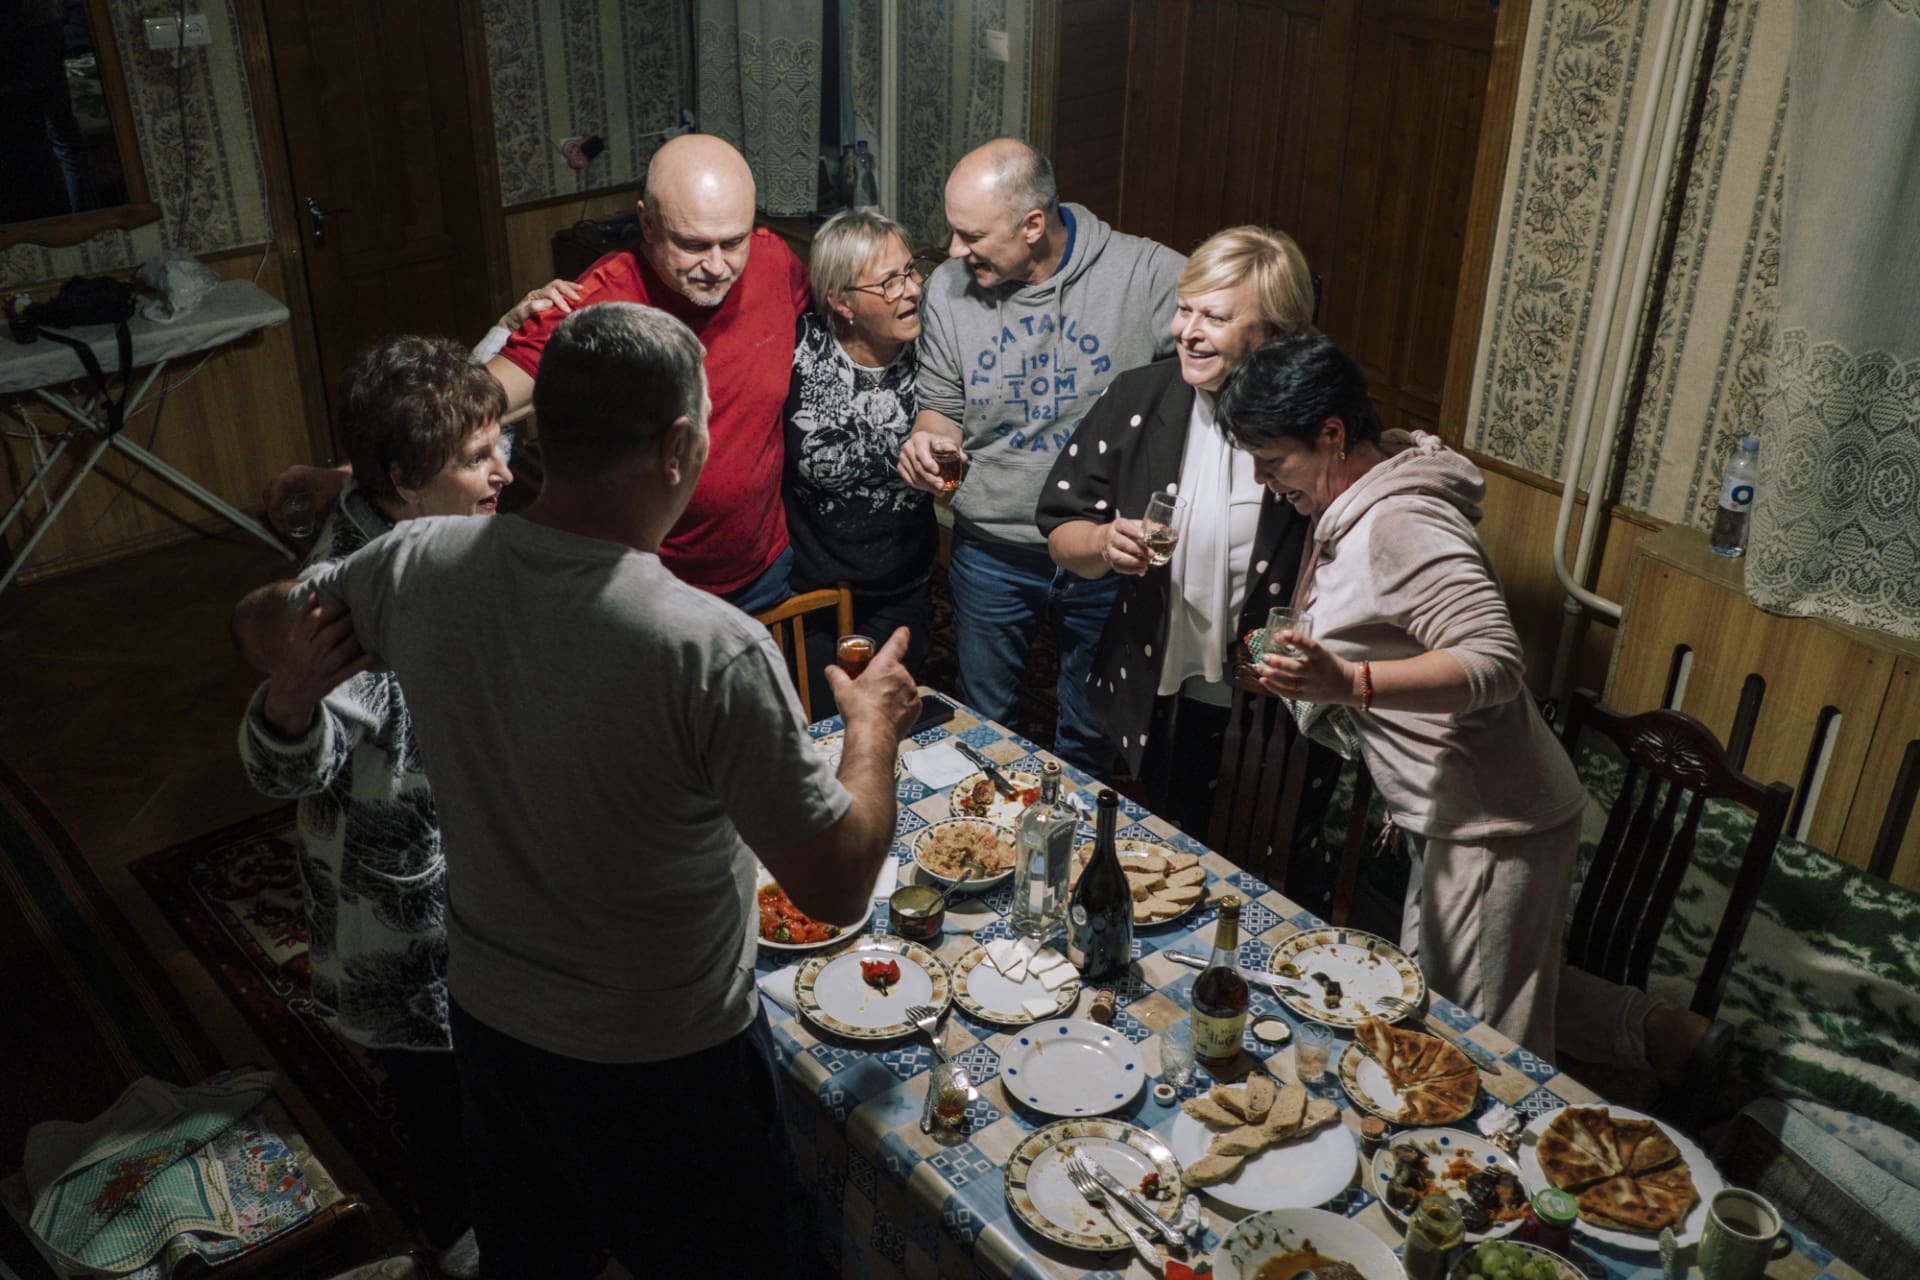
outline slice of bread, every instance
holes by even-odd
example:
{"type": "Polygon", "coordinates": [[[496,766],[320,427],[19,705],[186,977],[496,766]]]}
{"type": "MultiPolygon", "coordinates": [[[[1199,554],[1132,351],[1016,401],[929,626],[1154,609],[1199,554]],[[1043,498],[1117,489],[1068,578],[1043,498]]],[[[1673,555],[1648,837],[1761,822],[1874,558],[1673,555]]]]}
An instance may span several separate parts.
{"type": "Polygon", "coordinates": [[[1235,1175],[1242,1164],[1244,1157],[1224,1155],[1210,1152],[1182,1169],[1183,1180],[1191,1187],[1202,1187],[1217,1184],[1235,1175]]]}
{"type": "Polygon", "coordinates": [[[1222,1106],[1208,1095],[1201,1095],[1184,1101],[1181,1105],[1184,1113],[1215,1129],[1225,1130],[1239,1127],[1243,1122],[1243,1118],[1222,1106]]]}

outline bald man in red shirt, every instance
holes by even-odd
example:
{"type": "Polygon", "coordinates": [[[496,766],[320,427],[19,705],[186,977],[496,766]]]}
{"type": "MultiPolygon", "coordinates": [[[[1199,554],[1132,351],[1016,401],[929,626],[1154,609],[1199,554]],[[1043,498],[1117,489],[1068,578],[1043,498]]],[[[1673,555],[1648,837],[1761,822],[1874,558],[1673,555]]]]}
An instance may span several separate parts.
{"type": "Polygon", "coordinates": [[[783,456],[782,416],[794,348],[795,322],[809,300],[805,268],[777,235],[754,227],[755,187],[748,165],[731,144],[709,135],[686,135],[669,140],[652,158],[638,208],[643,240],[636,250],[615,252],[596,262],[576,283],[570,306],[564,299],[525,320],[487,367],[506,390],[511,413],[529,402],[544,343],[569,311],[600,301],[638,302],[665,310],[688,325],[703,344],[711,401],[711,455],[687,510],[660,549],[662,559],[681,580],[727,599],[749,613],[785,600],[790,555],[780,491],[783,456]]]}

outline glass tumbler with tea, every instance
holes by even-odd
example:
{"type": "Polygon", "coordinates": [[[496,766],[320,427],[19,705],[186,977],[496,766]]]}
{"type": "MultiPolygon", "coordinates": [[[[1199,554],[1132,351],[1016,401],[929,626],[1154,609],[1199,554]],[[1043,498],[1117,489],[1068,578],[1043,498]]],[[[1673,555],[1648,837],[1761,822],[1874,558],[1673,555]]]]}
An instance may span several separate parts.
{"type": "Polygon", "coordinates": [[[876,641],[871,637],[857,634],[850,634],[839,638],[836,653],[837,662],[850,677],[859,677],[873,657],[877,649],[876,641]]]}
{"type": "Polygon", "coordinates": [[[1160,567],[1168,564],[1179,540],[1179,524],[1185,509],[1185,501],[1166,490],[1151,495],[1142,522],[1142,535],[1149,552],[1150,565],[1160,567]]]}
{"type": "Polygon", "coordinates": [[[1290,658],[1300,658],[1305,655],[1297,645],[1285,643],[1282,639],[1283,633],[1292,632],[1298,637],[1312,638],[1313,619],[1306,611],[1286,606],[1278,606],[1270,609],[1266,630],[1266,650],[1290,658]]]}
{"type": "Polygon", "coordinates": [[[964,476],[966,461],[959,447],[955,444],[945,441],[937,441],[931,446],[942,484],[942,491],[949,494],[958,488],[964,476]]]}

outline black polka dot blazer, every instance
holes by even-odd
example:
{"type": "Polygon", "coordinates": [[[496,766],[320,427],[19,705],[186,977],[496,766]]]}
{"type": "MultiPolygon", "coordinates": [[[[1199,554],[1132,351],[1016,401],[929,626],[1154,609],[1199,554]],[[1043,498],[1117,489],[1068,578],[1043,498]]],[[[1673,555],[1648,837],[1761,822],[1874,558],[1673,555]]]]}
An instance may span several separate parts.
{"type": "MultiPolygon", "coordinates": [[[[1071,520],[1109,521],[1119,514],[1137,518],[1153,492],[1178,483],[1195,392],[1181,379],[1177,359],[1123,372],[1094,404],[1051,469],[1036,510],[1036,522],[1043,535],[1071,520]]],[[[1140,576],[1123,576],[1088,679],[1091,706],[1133,771],[1140,769],[1143,734],[1154,710],[1169,613],[1170,574],[1155,568],[1140,576]]],[[[1308,520],[1269,492],[1263,496],[1246,595],[1234,633],[1236,638],[1264,625],[1270,607],[1290,601],[1308,520]]],[[[1234,655],[1223,655],[1230,672],[1234,655]]]]}

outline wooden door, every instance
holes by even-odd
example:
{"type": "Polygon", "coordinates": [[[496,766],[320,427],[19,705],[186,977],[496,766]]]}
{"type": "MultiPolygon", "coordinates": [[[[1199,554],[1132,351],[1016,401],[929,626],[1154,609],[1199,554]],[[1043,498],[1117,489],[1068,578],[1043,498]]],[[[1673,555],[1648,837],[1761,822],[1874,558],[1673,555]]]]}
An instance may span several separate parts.
{"type": "Polygon", "coordinates": [[[476,155],[474,119],[485,117],[486,103],[473,101],[463,0],[417,0],[403,5],[372,0],[273,0],[264,7],[321,369],[330,403],[342,372],[359,350],[380,336],[402,332],[445,334],[470,342],[482,334],[495,315],[486,222],[497,215],[497,190],[483,190],[492,160],[476,155]]]}
{"type": "Polygon", "coordinates": [[[1095,210],[1121,227],[1186,252],[1220,228],[1252,221],[1292,233],[1325,283],[1320,325],[1362,362],[1388,426],[1434,430],[1438,420],[1496,19],[1484,0],[1058,0],[1059,60],[1049,142],[1057,156],[1074,156],[1061,175],[1079,175],[1102,198],[1115,199],[1093,176],[1109,166],[1119,172],[1117,208],[1095,210]],[[1123,97],[1111,62],[1076,56],[1127,25],[1123,97]],[[1115,107],[1125,114],[1122,130],[1110,126],[1115,107]]]}

